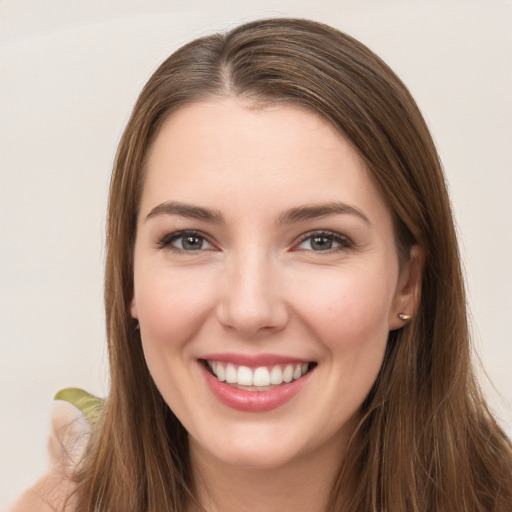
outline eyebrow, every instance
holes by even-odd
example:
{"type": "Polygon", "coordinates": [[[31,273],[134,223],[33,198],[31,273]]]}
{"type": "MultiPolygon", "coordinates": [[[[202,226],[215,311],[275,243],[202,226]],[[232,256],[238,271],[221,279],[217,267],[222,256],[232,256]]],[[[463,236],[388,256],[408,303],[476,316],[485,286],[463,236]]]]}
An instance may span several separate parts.
{"type": "MultiPolygon", "coordinates": [[[[345,215],[354,215],[360,218],[368,224],[371,225],[370,221],[362,211],[356,207],[342,202],[331,202],[329,203],[314,205],[303,205],[286,211],[279,215],[277,219],[277,224],[282,225],[329,216],[344,214],[345,215]]],[[[151,210],[146,217],[145,221],[159,215],[175,215],[187,218],[206,221],[217,224],[225,224],[225,219],[221,212],[217,210],[191,205],[175,201],[168,201],[158,205],[151,210]]]]}
{"type": "Polygon", "coordinates": [[[330,202],[330,203],[315,205],[306,205],[291,209],[281,214],[278,218],[278,225],[289,224],[301,221],[314,219],[329,216],[343,214],[354,215],[360,218],[368,224],[371,225],[370,221],[364,213],[357,207],[341,202],[330,202]]]}
{"type": "Polygon", "coordinates": [[[225,223],[224,217],[220,211],[173,201],[168,201],[158,205],[151,210],[146,217],[146,221],[153,217],[164,214],[169,215],[175,215],[187,218],[201,220],[213,223],[220,224],[225,223]]]}

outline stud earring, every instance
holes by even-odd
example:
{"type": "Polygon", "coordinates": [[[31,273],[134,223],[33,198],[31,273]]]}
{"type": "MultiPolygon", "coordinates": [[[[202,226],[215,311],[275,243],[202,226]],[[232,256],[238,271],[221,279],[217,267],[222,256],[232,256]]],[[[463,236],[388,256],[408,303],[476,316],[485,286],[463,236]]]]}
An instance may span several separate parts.
{"type": "Polygon", "coordinates": [[[140,331],[140,324],[138,320],[136,320],[135,330],[138,331],[140,331]]]}
{"type": "Polygon", "coordinates": [[[411,319],[411,315],[409,315],[402,313],[398,313],[398,315],[399,319],[405,322],[411,319]]]}

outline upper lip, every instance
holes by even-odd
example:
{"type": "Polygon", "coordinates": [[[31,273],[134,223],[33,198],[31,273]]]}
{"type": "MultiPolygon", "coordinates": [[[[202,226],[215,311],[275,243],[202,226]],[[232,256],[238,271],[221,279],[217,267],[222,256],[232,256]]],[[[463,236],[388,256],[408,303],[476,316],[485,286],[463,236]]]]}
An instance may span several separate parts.
{"type": "Polygon", "coordinates": [[[255,354],[225,353],[213,353],[202,356],[200,359],[221,362],[231,363],[235,365],[241,365],[251,367],[267,366],[292,363],[308,363],[313,362],[309,359],[301,358],[283,355],[267,353],[255,354]]]}

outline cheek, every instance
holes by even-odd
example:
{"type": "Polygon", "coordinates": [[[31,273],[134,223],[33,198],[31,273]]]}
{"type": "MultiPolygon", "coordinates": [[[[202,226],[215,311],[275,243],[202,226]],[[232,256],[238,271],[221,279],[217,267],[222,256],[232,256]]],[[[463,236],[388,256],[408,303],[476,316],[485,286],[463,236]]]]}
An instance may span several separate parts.
{"type": "Polygon", "coordinates": [[[388,333],[388,318],[394,291],[392,281],[369,268],[365,269],[349,269],[323,276],[317,275],[313,286],[308,286],[302,283],[297,286],[296,294],[301,297],[300,307],[303,318],[307,318],[307,323],[320,337],[329,350],[337,352],[362,352],[375,349],[380,355],[387,341],[388,333]]]}
{"type": "Polygon", "coordinates": [[[203,276],[190,276],[185,272],[165,272],[160,269],[150,271],[144,270],[139,280],[135,274],[135,297],[141,328],[144,335],[145,345],[167,346],[172,345],[177,346],[190,339],[202,323],[202,319],[211,308],[212,300],[212,289],[207,286],[208,280],[203,276]]]}
{"type": "Polygon", "coordinates": [[[142,270],[139,274],[135,273],[135,300],[138,311],[143,349],[147,365],[155,383],[170,408],[185,421],[190,412],[187,405],[188,401],[187,397],[192,391],[183,382],[194,382],[194,365],[189,365],[194,349],[194,341],[204,322],[205,315],[211,310],[212,297],[211,288],[206,287],[204,278],[193,279],[185,272],[174,272],[168,269],[159,269],[142,270]]]}

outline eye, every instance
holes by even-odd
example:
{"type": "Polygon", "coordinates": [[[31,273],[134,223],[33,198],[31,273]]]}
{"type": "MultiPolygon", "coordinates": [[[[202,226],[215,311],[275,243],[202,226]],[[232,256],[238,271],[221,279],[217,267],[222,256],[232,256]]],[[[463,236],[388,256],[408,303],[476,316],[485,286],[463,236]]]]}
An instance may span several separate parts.
{"type": "Polygon", "coordinates": [[[312,233],[307,233],[301,237],[301,242],[293,249],[298,250],[304,250],[318,252],[336,251],[351,248],[353,244],[348,238],[340,234],[332,232],[316,232],[312,233]]]}
{"type": "Polygon", "coordinates": [[[179,252],[195,252],[203,250],[212,250],[214,247],[203,234],[195,231],[178,231],[180,232],[170,233],[158,242],[158,247],[162,248],[166,247],[179,252]]]}

